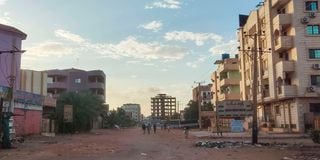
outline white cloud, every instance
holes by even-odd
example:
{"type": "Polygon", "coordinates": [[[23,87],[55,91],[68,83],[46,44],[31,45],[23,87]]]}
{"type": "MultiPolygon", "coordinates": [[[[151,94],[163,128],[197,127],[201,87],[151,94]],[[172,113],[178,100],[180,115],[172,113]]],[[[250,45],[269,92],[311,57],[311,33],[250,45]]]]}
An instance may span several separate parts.
{"type": "MultiPolygon", "coordinates": [[[[0,18],[0,22],[1,24],[10,25],[12,22],[11,18],[8,16],[11,15],[7,12],[3,12],[2,14],[1,12],[0,18]]],[[[0,4],[1,2],[1,0],[0,0],[0,4]]]]}
{"type": "Polygon", "coordinates": [[[160,1],[156,1],[152,3],[145,6],[145,9],[162,8],[173,9],[180,9],[182,4],[183,3],[179,1],[181,0],[162,0],[160,1]]]}
{"type": "Polygon", "coordinates": [[[155,64],[151,63],[145,63],[142,65],[147,66],[155,66],[155,64]]]}
{"type": "Polygon", "coordinates": [[[237,46],[239,45],[237,41],[238,40],[231,40],[227,42],[223,42],[215,45],[208,50],[213,54],[220,54],[224,53],[237,54],[238,50],[237,51],[237,46]]]}
{"type": "Polygon", "coordinates": [[[199,64],[203,63],[204,61],[208,59],[208,56],[201,55],[201,56],[196,59],[196,61],[192,62],[187,62],[186,65],[192,68],[198,68],[199,64]]]}
{"type": "Polygon", "coordinates": [[[55,36],[69,41],[68,43],[64,43],[57,41],[51,41],[37,44],[27,49],[29,55],[37,55],[38,57],[42,57],[47,55],[61,57],[62,55],[66,55],[80,53],[84,51],[102,55],[103,57],[107,57],[115,59],[126,57],[144,60],[152,60],[173,61],[181,59],[187,54],[187,49],[176,46],[167,45],[156,42],[140,42],[134,37],[128,37],[120,42],[115,44],[105,43],[91,43],[83,38],[79,35],[60,29],[55,31],[55,36]]]}
{"type": "Polygon", "coordinates": [[[138,75],[132,75],[129,77],[133,79],[138,78],[138,75]]]}
{"type": "Polygon", "coordinates": [[[72,54],[74,50],[75,49],[71,46],[59,42],[47,41],[48,42],[41,43],[29,48],[27,48],[27,52],[25,53],[26,57],[50,57],[54,56],[55,57],[59,57],[59,58],[63,56],[72,54]]]}
{"type": "Polygon", "coordinates": [[[55,31],[55,35],[58,37],[63,38],[70,41],[74,42],[79,43],[85,42],[85,38],[84,40],[80,35],[74,34],[68,31],[60,29],[59,29],[55,31]]]}
{"type": "Polygon", "coordinates": [[[9,0],[0,0],[0,5],[2,5],[7,4],[5,3],[9,0]]]}
{"type": "Polygon", "coordinates": [[[159,21],[152,21],[152,22],[142,25],[138,26],[147,30],[153,30],[151,31],[156,32],[162,29],[162,25],[164,25],[159,21]]]}
{"type": "Polygon", "coordinates": [[[140,59],[150,60],[152,59],[157,60],[155,59],[172,60],[178,60],[183,58],[187,51],[186,49],[176,46],[164,45],[157,42],[150,42],[144,43],[140,42],[134,37],[128,37],[128,38],[122,41],[117,44],[109,44],[102,47],[106,49],[101,53],[103,54],[107,54],[117,55],[123,57],[130,57],[140,59]]]}
{"type": "Polygon", "coordinates": [[[217,43],[221,42],[223,39],[223,37],[214,33],[196,33],[185,31],[173,31],[171,32],[167,32],[164,37],[166,40],[171,41],[182,41],[180,42],[193,41],[196,45],[200,46],[204,45],[205,42],[209,40],[212,40],[217,43]]]}

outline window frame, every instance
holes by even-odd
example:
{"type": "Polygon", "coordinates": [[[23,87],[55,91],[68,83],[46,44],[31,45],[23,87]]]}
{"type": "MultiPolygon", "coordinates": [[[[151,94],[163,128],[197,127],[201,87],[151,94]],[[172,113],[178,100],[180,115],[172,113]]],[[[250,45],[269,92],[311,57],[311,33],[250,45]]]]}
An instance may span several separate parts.
{"type": "Polygon", "coordinates": [[[306,0],[308,1],[304,1],[304,8],[306,12],[318,12],[319,10],[319,5],[318,0],[306,0]],[[316,5],[316,9],[314,10],[312,9],[312,5],[310,4],[315,3],[316,5]],[[309,5],[306,4],[310,3],[309,4],[309,5]],[[307,8],[311,7],[310,8],[310,9],[307,8]]]}
{"type": "Polygon", "coordinates": [[[320,48],[309,48],[308,51],[308,58],[314,60],[320,60],[320,48]]]}
{"type": "Polygon", "coordinates": [[[310,81],[312,86],[320,86],[320,75],[310,75],[310,81]]]}
{"type": "Polygon", "coordinates": [[[81,78],[75,78],[74,81],[75,84],[81,84],[81,78]]]}
{"type": "Polygon", "coordinates": [[[306,30],[305,30],[307,35],[310,36],[316,36],[320,35],[320,25],[319,24],[315,24],[313,25],[308,25],[306,26],[306,30]],[[311,27],[311,32],[310,34],[308,28],[311,27]],[[316,30],[316,26],[317,28],[317,33],[315,32],[316,30]]]}

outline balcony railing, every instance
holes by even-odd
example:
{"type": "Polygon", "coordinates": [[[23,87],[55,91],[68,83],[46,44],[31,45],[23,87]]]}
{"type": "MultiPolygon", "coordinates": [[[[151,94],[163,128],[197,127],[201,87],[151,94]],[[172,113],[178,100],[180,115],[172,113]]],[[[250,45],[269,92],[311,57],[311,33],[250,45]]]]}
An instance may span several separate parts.
{"type": "Polygon", "coordinates": [[[240,85],[240,79],[232,79],[226,78],[228,79],[223,79],[220,81],[220,85],[221,87],[225,86],[236,85],[240,85]]]}
{"type": "Polygon", "coordinates": [[[297,96],[297,86],[295,85],[282,85],[284,86],[280,86],[278,89],[278,97],[281,98],[288,98],[297,96]]]}
{"type": "Polygon", "coordinates": [[[283,5],[289,2],[291,0],[272,0],[272,7],[275,7],[283,5]]]}
{"type": "Polygon", "coordinates": [[[276,26],[279,26],[277,27],[279,28],[275,27],[277,28],[275,29],[279,29],[280,31],[280,29],[291,25],[292,23],[292,14],[278,14],[273,20],[273,24],[276,26]]]}
{"type": "Polygon", "coordinates": [[[222,93],[221,95],[220,93],[219,99],[220,101],[225,100],[239,100],[241,97],[240,93],[222,93]]]}
{"type": "Polygon", "coordinates": [[[277,77],[281,77],[284,78],[283,75],[284,72],[291,72],[295,71],[295,70],[294,66],[295,62],[290,60],[291,61],[281,61],[276,64],[276,75],[277,77]]]}
{"type": "Polygon", "coordinates": [[[278,52],[279,52],[290,49],[293,47],[293,36],[280,36],[276,38],[275,41],[275,51],[278,52]]]}

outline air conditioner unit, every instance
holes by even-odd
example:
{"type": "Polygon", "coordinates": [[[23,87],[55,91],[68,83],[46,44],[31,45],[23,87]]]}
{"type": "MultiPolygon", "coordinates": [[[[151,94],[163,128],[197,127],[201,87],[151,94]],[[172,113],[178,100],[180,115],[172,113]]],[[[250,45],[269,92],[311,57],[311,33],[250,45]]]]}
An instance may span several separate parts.
{"type": "Polygon", "coordinates": [[[309,23],[309,18],[308,17],[305,17],[301,18],[301,23],[304,24],[305,24],[309,23]]]}
{"type": "Polygon", "coordinates": [[[320,64],[314,64],[313,63],[312,68],[316,70],[320,70],[320,64]]]}
{"type": "Polygon", "coordinates": [[[307,88],[307,92],[315,92],[315,88],[312,86],[308,87],[307,88]]]}
{"type": "Polygon", "coordinates": [[[315,18],[316,16],[316,12],[309,12],[308,14],[310,18],[315,18]]]}

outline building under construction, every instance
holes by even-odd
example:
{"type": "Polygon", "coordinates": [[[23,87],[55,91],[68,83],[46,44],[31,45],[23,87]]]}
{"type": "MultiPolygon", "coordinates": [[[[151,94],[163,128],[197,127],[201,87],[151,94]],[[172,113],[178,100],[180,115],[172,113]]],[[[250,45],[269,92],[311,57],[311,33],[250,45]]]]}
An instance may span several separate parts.
{"type": "Polygon", "coordinates": [[[161,119],[166,119],[166,117],[170,117],[176,113],[176,98],[171,96],[169,96],[165,94],[159,94],[156,96],[151,98],[151,113],[154,118],[161,119]]]}

